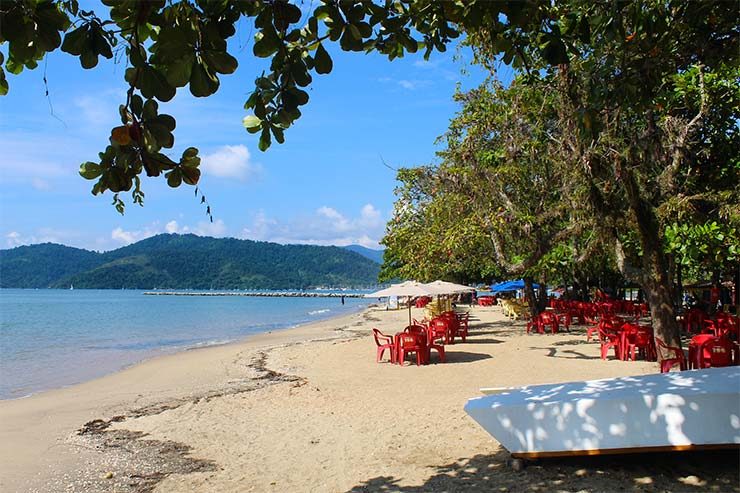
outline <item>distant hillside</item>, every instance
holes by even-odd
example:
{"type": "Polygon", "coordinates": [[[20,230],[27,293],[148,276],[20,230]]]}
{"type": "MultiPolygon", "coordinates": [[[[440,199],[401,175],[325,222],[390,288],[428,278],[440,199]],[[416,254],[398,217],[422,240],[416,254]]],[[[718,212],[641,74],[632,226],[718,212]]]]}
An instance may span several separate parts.
{"type": "Polygon", "coordinates": [[[0,250],[0,287],[30,288],[47,287],[80,272],[96,267],[104,262],[101,254],[81,249],[50,243],[18,247],[8,250],[0,250]]]}
{"type": "Polygon", "coordinates": [[[302,289],[321,286],[356,287],[372,285],[377,282],[379,265],[356,253],[342,248],[304,245],[284,245],[226,238],[220,239],[190,235],[172,235],[162,234],[106,253],[97,253],[53,244],[33,245],[0,251],[0,288],[43,288],[47,287],[106,288],[150,289],[155,288],[188,289],[302,289]]]}
{"type": "Polygon", "coordinates": [[[383,264],[383,256],[384,250],[378,250],[372,249],[359,245],[348,245],[343,248],[357,253],[379,264],[383,264]]]}

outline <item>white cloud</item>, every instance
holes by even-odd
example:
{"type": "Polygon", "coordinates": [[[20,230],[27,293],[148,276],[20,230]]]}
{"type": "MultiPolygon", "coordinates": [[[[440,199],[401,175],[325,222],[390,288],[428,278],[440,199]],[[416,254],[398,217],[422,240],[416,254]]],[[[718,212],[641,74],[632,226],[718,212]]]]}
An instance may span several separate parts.
{"type": "Polygon", "coordinates": [[[433,84],[433,81],[428,79],[398,79],[398,80],[388,77],[377,78],[378,82],[395,84],[405,90],[414,90],[429,86],[433,84]]]}
{"type": "Polygon", "coordinates": [[[202,236],[223,237],[225,234],[227,229],[225,224],[223,220],[218,219],[213,222],[199,222],[197,226],[192,229],[193,233],[197,235],[202,236]]]}
{"type": "Polygon", "coordinates": [[[241,235],[242,237],[260,241],[265,241],[269,240],[272,231],[280,226],[277,221],[266,216],[265,211],[258,211],[254,216],[251,226],[243,229],[241,235]]]}
{"type": "Polygon", "coordinates": [[[111,233],[111,238],[116,241],[125,245],[127,245],[135,242],[146,237],[147,236],[143,236],[142,232],[136,231],[125,231],[120,227],[116,227],[111,233]]]}
{"type": "Polygon", "coordinates": [[[22,245],[27,244],[18,232],[13,231],[5,235],[6,241],[7,246],[12,248],[18,246],[22,245]]]}
{"type": "MultiPolygon", "coordinates": [[[[155,222],[138,230],[127,231],[120,227],[113,229],[111,233],[111,239],[119,244],[126,245],[151,237],[164,232],[164,231],[158,222],[155,222]]],[[[172,220],[168,225],[173,222],[172,220]]]]}
{"type": "Polygon", "coordinates": [[[210,154],[203,155],[202,160],[202,168],[204,173],[221,178],[231,178],[243,181],[252,178],[258,174],[261,170],[260,166],[251,162],[251,156],[246,146],[242,145],[231,146],[227,145],[218,148],[216,151],[210,154]]]}
{"type": "Polygon", "coordinates": [[[72,109],[76,114],[67,116],[77,120],[84,121],[86,125],[102,128],[109,125],[111,126],[120,125],[120,115],[118,109],[119,105],[125,103],[126,99],[125,92],[118,88],[104,90],[93,94],[86,94],[75,98],[72,102],[73,108],[72,109]]]}
{"type": "Polygon", "coordinates": [[[165,231],[168,233],[177,233],[180,231],[178,225],[177,221],[173,220],[172,220],[165,225],[165,231]]]}
{"type": "Polygon", "coordinates": [[[204,221],[200,222],[195,226],[184,225],[180,226],[177,221],[173,220],[169,221],[163,227],[159,222],[155,222],[140,229],[136,230],[125,230],[121,227],[117,227],[111,231],[111,239],[115,241],[118,245],[127,245],[161,233],[178,234],[185,234],[192,233],[201,236],[223,237],[227,233],[227,228],[223,220],[217,219],[213,223],[204,221]]]}
{"type": "Polygon", "coordinates": [[[51,228],[39,228],[31,233],[22,233],[18,231],[11,231],[5,234],[5,243],[7,247],[11,248],[23,245],[29,245],[41,243],[56,243],[70,245],[78,244],[82,235],[78,231],[68,230],[59,230],[51,228]]]}
{"type": "Polygon", "coordinates": [[[52,188],[51,184],[47,181],[43,179],[36,177],[35,177],[31,179],[31,185],[36,189],[40,191],[48,191],[52,188]]]}
{"type": "Polygon", "coordinates": [[[366,204],[361,210],[361,220],[364,225],[368,227],[376,227],[379,225],[383,224],[381,217],[380,211],[371,204],[366,204]]]}
{"type": "Polygon", "coordinates": [[[326,206],[319,207],[312,214],[302,215],[286,221],[280,221],[268,217],[262,210],[255,214],[251,225],[243,229],[241,237],[255,240],[268,241],[280,243],[293,243],[342,246],[352,244],[359,244],[371,248],[378,248],[380,239],[384,232],[384,223],[381,213],[371,204],[365,204],[356,217],[349,217],[332,207],[326,206]]]}

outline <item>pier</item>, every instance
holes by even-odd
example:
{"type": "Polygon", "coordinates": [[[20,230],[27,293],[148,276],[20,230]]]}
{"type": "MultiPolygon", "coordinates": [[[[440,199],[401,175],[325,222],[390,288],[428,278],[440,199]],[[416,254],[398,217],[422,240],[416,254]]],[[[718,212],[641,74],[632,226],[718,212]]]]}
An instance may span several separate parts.
{"type": "Polygon", "coordinates": [[[283,292],[277,291],[264,292],[258,291],[148,291],[143,293],[144,295],[157,296],[231,296],[254,297],[285,297],[308,298],[362,298],[364,295],[360,293],[322,292],[287,291],[283,292]]]}

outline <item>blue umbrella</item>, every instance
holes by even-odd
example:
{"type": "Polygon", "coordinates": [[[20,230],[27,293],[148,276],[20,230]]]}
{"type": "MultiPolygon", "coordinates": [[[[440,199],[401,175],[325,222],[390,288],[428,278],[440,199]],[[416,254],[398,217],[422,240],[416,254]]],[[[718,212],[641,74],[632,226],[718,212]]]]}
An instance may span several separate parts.
{"type": "MultiPolygon", "coordinates": [[[[520,279],[521,280],[515,280],[507,281],[491,286],[491,292],[500,292],[515,291],[520,289],[524,289],[525,285],[524,281],[520,279]]],[[[539,285],[533,282],[533,288],[538,290],[539,285]]]]}

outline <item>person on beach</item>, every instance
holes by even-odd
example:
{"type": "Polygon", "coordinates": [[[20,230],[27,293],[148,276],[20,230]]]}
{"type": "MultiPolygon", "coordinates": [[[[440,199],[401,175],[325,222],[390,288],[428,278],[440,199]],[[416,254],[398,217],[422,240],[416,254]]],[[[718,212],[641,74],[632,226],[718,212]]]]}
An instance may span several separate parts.
{"type": "Polygon", "coordinates": [[[345,297],[343,294],[341,297],[341,304],[344,305],[345,303],[345,297]]]}

